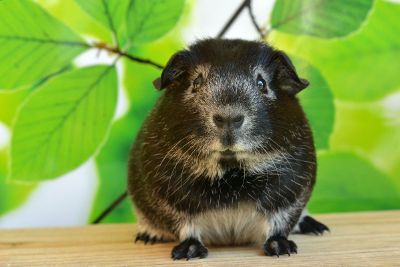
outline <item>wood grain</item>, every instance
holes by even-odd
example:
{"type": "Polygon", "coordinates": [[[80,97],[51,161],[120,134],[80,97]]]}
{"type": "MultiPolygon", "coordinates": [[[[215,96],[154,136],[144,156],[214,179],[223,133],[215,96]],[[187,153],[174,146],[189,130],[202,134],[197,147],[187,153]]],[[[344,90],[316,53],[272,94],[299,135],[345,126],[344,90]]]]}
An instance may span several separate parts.
{"type": "Polygon", "coordinates": [[[191,266],[400,266],[400,211],[377,212],[349,213],[320,215],[315,217],[331,227],[331,232],[321,236],[314,236],[292,235],[291,238],[297,243],[299,252],[297,255],[276,257],[271,258],[264,256],[260,247],[209,247],[209,257],[205,259],[186,261],[171,261],[170,252],[174,243],[147,245],[132,242],[135,231],[135,225],[127,224],[98,225],[75,228],[2,230],[0,234],[0,266],[138,266],[176,266],[180,265],[191,266]]]}

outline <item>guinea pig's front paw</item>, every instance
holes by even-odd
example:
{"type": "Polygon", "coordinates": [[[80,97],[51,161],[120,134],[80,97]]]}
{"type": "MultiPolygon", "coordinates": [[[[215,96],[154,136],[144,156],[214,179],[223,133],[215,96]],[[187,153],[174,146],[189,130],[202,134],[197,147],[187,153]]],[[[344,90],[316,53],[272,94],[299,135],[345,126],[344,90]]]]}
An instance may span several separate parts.
{"type": "Polygon", "coordinates": [[[285,237],[279,236],[272,236],[265,242],[264,247],[264,251],[265,255],[270,256],[277,256],[287,254],[290,256],[291,253],[297,253],[297,246],[293,241],[289,240],[285,237]]]}
{"type": "Polygon", "coordinates": [[[208,249],[197,239],[193,238],[188,238],[182,242],[178,245],[174,247],[172,251],[171,256],[174,260],[185,258],[188,260],[194,258],[203,258],[207,257],[208,253],[208,249]]]}

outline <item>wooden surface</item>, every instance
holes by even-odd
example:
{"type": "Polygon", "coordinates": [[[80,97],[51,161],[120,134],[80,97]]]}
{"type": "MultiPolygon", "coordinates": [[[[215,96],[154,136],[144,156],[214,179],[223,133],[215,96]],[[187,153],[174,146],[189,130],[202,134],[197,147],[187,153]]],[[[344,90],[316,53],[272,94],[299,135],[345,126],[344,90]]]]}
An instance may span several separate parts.
{"type": "Polygon", "coordinates": [[[331,228],[331,232],[322,236],[314,236],[292,235],[291,238],[297,243],[299,254],[290,256],[272,257],[264,256],[260,247],[209,247],[209,257],[205,259],[186,261],[171,261],[170,252],[174,243],[157,244],[153,245],[134,244],[132,240],[135,232],[135,226],[127,224],[113,225],[101,225],[76,228],[42,229],[29,229],[0,231],[0,266],[94,266],[106,265],[111,266],[176,266],[180,265],[191,266],[400,266],[400,211],[388,211],[384,212],[352,213],[321,215],[315,217],[325,223],[331,228]]]}

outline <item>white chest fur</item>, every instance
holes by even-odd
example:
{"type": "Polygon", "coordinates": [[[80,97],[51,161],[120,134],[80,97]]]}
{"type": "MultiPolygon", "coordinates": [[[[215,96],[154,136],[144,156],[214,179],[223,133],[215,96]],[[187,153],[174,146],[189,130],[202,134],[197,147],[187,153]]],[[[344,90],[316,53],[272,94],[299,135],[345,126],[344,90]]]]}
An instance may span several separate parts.
{"type": "Polygon", "coordinates": [[[256,206],[253,204],[247,203],[249,204],[241,204],[237,207],[233,208],[213,210],[214,211],[208,211],[196,216],[192,221],[192,226],[196,228],[197,233],[205,244],[222,245],[235,245],[253,243],[260,243],[264,242],[268,227],[266,218],[256,211],[256,206]]]}

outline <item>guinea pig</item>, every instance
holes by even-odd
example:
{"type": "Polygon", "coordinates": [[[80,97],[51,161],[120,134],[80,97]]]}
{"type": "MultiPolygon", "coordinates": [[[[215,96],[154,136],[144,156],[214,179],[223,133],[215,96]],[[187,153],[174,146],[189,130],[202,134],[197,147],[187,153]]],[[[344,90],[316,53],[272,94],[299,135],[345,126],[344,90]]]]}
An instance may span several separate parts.
{"type": "Polygon", "coordinates": [[[297,245],[287,237],[291,231],[321,234],[329,228],[307,215],[305,208],[311,194],[316,177],[316,157],[312,134],[309,124],[296,96],[299,92],[307,87],[309,82],[299,77],[291,61],[285,53],[261,42],[220,39],[207,39],[196,42],[188,48],[173,55],[158,80],[154,83],[159,90],[164,90],[138,134],[130,154],[128,170],[128,191],[138,218],[138,233],[136,239],[149,243],[164,241],[180,241],[172,250],[172,259],[204,258],[209,254],[205,245],[224,245],[263,244],[263,252],[268,256],[297,253],[297,245]]]}

